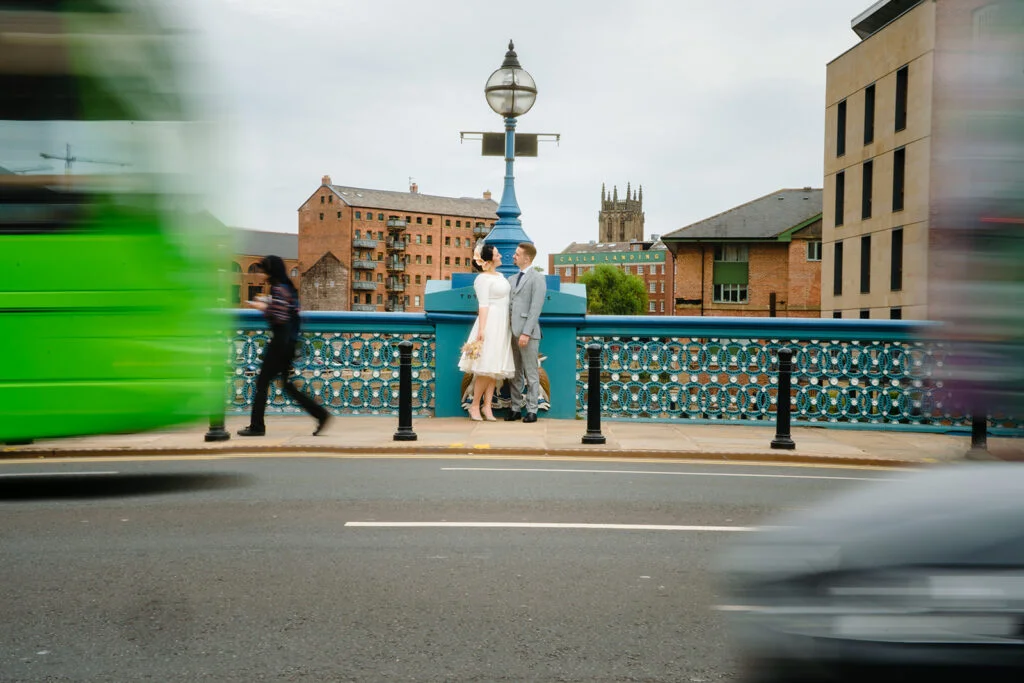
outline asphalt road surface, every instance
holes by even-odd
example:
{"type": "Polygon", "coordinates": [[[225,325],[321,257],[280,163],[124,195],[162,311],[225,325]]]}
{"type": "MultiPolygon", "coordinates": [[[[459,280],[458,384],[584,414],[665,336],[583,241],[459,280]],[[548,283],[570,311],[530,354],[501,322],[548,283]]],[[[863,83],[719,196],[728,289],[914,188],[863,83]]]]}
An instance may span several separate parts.
{"type": "Polygon", "coordinates": [[[736,666],[719,616],[709,608],[716,602],[715,559],[723,545],[773,515],[873,479],[900,475],[880,470],[602,460],[273,457],[199,459],[194,458],[0,463],[0,681],[735,681],[736,666]]]}

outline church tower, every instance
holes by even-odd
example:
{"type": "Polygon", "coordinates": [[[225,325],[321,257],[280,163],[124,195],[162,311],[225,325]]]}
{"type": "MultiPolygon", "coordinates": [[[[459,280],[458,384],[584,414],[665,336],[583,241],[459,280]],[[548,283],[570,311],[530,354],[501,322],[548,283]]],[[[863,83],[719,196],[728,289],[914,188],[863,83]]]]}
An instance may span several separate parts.
{"type": "Polygon", "coordinates": [[[613,192],[609,195],[606,191],[605,185],[602,183],[602,191],[601,210],[599,214],[599,243],[642,241],[644,234],[644,214],[642,208],[642,185],[637,192],[631,191],[631,185],[627,183],[625,200],[620,200],[618,195],[617,186],[613,186],[613,192]]]}

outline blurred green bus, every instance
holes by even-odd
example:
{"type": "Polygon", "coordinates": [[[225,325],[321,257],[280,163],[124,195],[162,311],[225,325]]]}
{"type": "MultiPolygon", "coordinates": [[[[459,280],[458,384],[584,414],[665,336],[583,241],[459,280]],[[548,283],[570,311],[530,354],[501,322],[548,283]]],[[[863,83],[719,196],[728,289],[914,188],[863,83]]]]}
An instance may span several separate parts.
{"type": "Polygon", "coordinates": [[[176,40],[143,2],[125,0],[0,0],[0,301],[0,443],[41,438],[144,430],[203,418],[222,406],[226,347],[217,335],[223,266],[231,261],[226,235],[216,220],[205,220],[191,191],[197,123],[190,121],[175,59],[176,40]]]}

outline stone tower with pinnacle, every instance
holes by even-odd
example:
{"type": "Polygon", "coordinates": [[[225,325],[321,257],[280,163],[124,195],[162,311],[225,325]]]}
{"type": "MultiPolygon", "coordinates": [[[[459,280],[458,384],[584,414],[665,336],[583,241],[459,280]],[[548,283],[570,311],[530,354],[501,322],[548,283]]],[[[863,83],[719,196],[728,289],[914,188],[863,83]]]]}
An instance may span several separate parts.
{"type": "Polygon", "coordinates": [[[602,183],[602,192],[601,209],[599,213],[599,242],[617,242],[642,241],[644,234],[644,222],[642,186],[636,191],[632,191],[629,182],[627,184],[625,199],[620,201],[618,194],[617,186],[613,186],[612,194],[607,193],[605,185],[602,183]]]}

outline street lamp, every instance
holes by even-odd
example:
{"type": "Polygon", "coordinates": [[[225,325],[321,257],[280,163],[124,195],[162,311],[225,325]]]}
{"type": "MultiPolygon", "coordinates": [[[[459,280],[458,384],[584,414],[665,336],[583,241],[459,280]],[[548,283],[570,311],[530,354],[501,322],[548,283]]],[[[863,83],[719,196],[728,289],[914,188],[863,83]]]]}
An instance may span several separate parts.
{"type": "Polygon", "coordinates": [[[511,258],[520,242],[532,242],[526,234],[519,219],[521,213],[515,195],[513,168],[515,153],[515,130],[518,117],[528,112],[536,101],[537,89],[532,76],[521,67],[511,39],[502,66],[492,73],[485,86],[485,95],[490,108],[505,119],[505,156],[506,168],[502,198],[497,210],[498,220],[484,241],[498,248],[502,256],[503,265],[498,270],[507,276],[517,273],[518,269],[511,258]]]}

